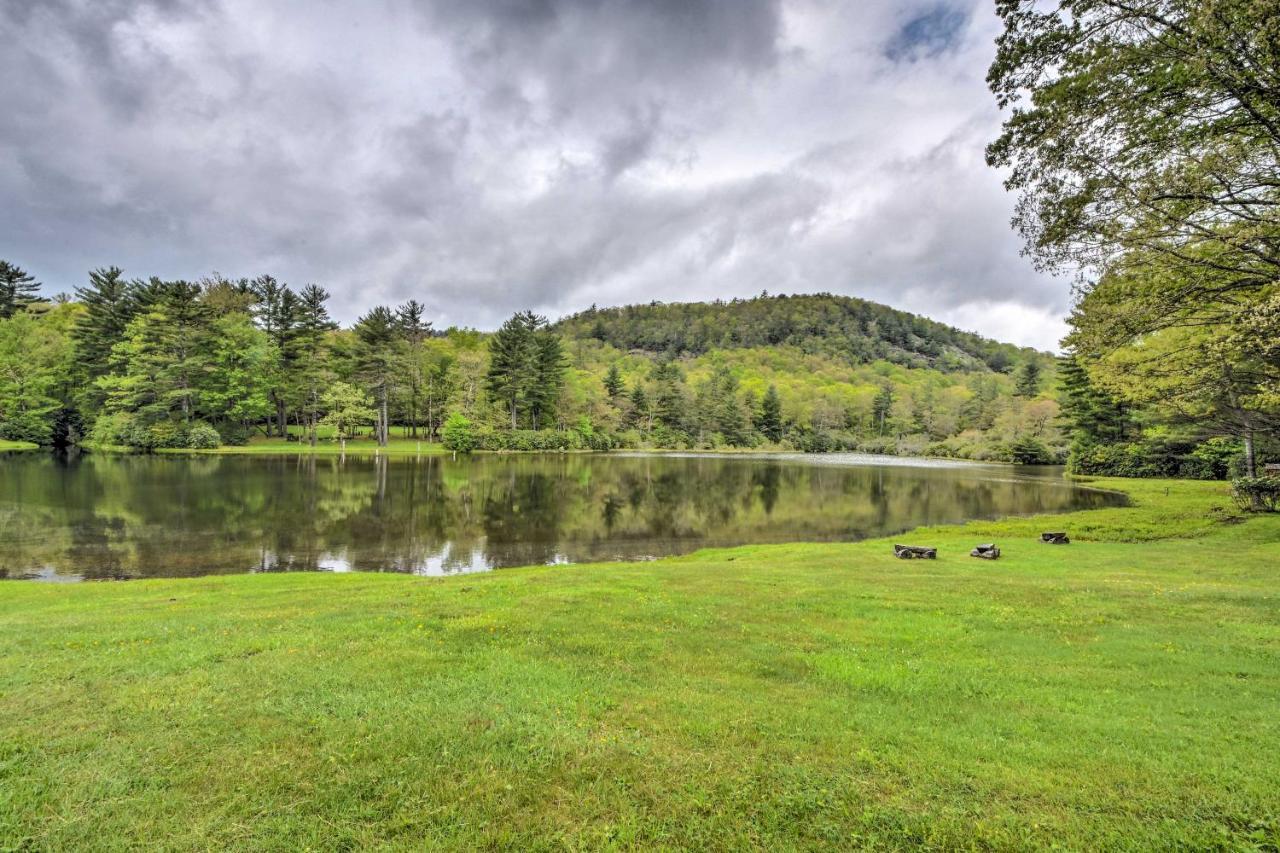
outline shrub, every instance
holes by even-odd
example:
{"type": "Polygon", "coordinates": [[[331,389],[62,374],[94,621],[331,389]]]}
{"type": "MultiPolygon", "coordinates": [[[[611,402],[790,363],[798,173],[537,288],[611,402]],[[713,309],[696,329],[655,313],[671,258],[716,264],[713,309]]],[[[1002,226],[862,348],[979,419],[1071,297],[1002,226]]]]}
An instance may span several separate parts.
{"type": "Polygon", "coordinates": [[[191,425],[186,432],[186,447],[193,449],[215,449],[220,446],[222,438],[218,431],[208,424],[202,422],[198,422],[191,425]]]}
{"type": "Polygon", "coordinates": [[[16,413],[0,423],[0,438],[12,441],[29,442],[44,446],[53,443],[53,425],[49,418],[40,416],[31,412],[24,413],[16,413]]]}
{"type": "Polygon", "coordinates": [[[1078,442],[1072,446],[1067,466],[1072,473],[1124,477],[1173,477],[1193,479],[1225,479],[1237,464],[1241,455],[1240,444],[1231,439],[1215,438],[1198,443],[1189,439],[1157,434],[1139,442],[1108,444],[1087,444],[1078,442]]]}
{"type": "Polygon", "coordinates": [[[230,422],[217,425],[217,430],[220,436],[222,444],[227,445],[242,446],[247,444],[251,433],[250,429],[238,423],[230,422]]]}
{"type": "Polygon", "coordinates": [[[1232,481],[1232,495],[1238,506],[1247,511],[1259,511],[1274,512],[1280,509],[1280,476],[1268,475],[1254,478],[1242,477],[1232,481]]]}
{"type": "Polygon", "coordinates": [[[1016,464],[1025,465],[1040,465],[1053,464],[1055,460],[1051,451],[1044,443],[1032,436],[1022,436],[1010,444],[1008,449],[1010,461],[1016,464]]]}
{"type": "Polygon", "coordinates": [[[456,452],[469,453],[477,448],[478,440],[477,433],[472,422],[459,412],[451,412],[441,430],[442,443],[446,449],[456,452]]]}

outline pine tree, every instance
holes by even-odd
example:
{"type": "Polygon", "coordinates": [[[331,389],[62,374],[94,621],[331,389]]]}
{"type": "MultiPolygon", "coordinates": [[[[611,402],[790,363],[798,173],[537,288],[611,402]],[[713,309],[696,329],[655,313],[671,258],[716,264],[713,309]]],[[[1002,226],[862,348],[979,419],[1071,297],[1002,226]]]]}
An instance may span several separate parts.
{"type": "Polygon", "coordinates": [[[564,384],[564,375],[568,365],[560,337],[543,329],[535,333],[535,349],[536,353],[535,368],[526,396],[528,403],[531,428],[539,429],[554,421],[556,405],[564,384]]]}
{"type": "Polygon", "coordinates": [[[884,436],[886,421],[891,411],[894,400],[894,392],[891,384],[885,383],[877,393],[873,400],[872,409],[873,420],[878,424],[879,435],[884,436]]]}
{"type": "Polygon", "coordinates": [[[202,289],[199,284],[180,280],[164,283],[162,305],[171,325],[172,339],[172,364],[170,368],[174,378],[172,394],[176,400],[184,422],[190,422],[198,403],[199,383],[203,376],[208,359],[208,332],[211,312],[202,300],[202,289]]]}
{"type": "Polygon", "coordinates": [[[1094,444],[1126,440],[1129,429],[1129,416],[1123,405],[1093,385],[1078,357],[1073,354],[1069,354],[1059,359],[1060,418],[1072,433],[1073,438],[1077,443],[1094,444]]]}
{"type": "Polygon", "coordinates": [[[7,261],[0,260],[0,319],[6,319],[33,303],[48,301],[38,295],[40,284],[34,278],[19,267],[7,261]]]}
{"type": "Polygon", "coordinates": [[[610,399],[616,399],[623,391],[625,387],[616,362],[611,364],[602,383],[610,399]]]}
{"type": "Polygon", "coordinates": [[[396,310],[396,323],[399,334],[404,340],[406,348],[401,361],[400,370],[407,393],[407,413],[411,436],[416,438],[418,434],[419,402],[425,380],[423,362],[421,356],[421,345],[431,332],[431,322],[423,320],[426,307],[412,298],[396,310]]]}
{"type": "Polygon", "coordinates": [[[531,312],[525,311],[515,314],[503,324],[490,341],[490,365],[486,378],[486,389],[493,399],[502,403],[509,413],[511,430],[518,429],[520,412],[526,407],[528,389],[537,372],[538,356],[535,332],[544,320],[531,312]]]}
{"type": "Polygon", "coordinates": [[[322,393],[330,377],[326,364],[325,337],[338,326],[330,317],[326,304],[330,295],[326,290],[314,284],[309,284],[301,290],[298,298],[296,340],[297,389],[307,426],[309,443],[314,447],[317,440],[317,427],[322,393]]]}
{"type": "Polygon", "coordinates": [[[757,429],[770,441],[776,443],[782,439],[783,426],[781,402],[775,385],[770,385],[762,400],[759,414],[756,424],[757,429]]]}
{"type": "Polygon", "coordinates": [[[377,407],[377,439],[380,446],[385,446],[389,438],[389,402],[396,373],[398,359],[397,346],[399,342],[399,333],[394,313],[386,306],[377,306],[358,320],[354,328],[357,343],[356,352],[356,370],[373,392],[377,407]]]}
{"type": "Polygon", "coordinates": [[[113,346],[121,340],[130,321],[136,315],[137,303],[134,297],[135,285],[123,279],[123,273],[118,267],[96,269],[89,273],[89,286],[76,288],[77,297],[87,308],[80,314],[72,334],[82,381],[80,407],[87,416],[95,415],[102,402],[102,393],[95,383],[98,378],[107,374],[111,370],[110,359],[113,346]]]}
{"type": "Polygon", "coordinates": [[[415,300],[411,299],[399,307],[396,312],[396,322],[401,335],[412,344],[419,344],[429,336],[431,332],[432,323],[423,319],[425,312],[425,306],[415,300]]]}
{"type": "Polygon", "coordinates": [[[1015,393],[1019,396],[1025,398],[1035,397],[1039,392],[1041,370],[1039,362],[1035,359],[1029,359],[1023,363],[1019,369],[1015,383],[1015,393]]]}
{"type": "Polygon", "coordinates": [[[253,281],[251,287],[257,299],[254,313],[259,325],[268,335],[276,346],[281,363],[280,379],[271,394],[275,410],[278,434],[283,438],[287,433],[288,407],[288,396],[287,383],[293,375],[297,354],[297,339],[299,303],[298,296],[286,285],[282,285],[269,275],[263,275],[253,281]]]}
{"type": "Polygon", "coordinates": [[[651,425],[652,414],[648,398],[643,385],[637,380],[630,393],[630,407],[627,417],[627,425],[631,427],[640,426],[647,432],[651,425]]]}

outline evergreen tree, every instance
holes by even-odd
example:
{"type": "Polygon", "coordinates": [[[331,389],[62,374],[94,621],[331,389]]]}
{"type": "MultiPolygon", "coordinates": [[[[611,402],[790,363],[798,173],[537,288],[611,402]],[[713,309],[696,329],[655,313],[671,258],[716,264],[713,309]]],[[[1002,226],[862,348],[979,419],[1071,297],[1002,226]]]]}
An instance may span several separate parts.
{"type": "Polygon", "coordinates": [[[296,347],[300,304],[297,295],[286,285],[281,284],[271,276],[263,275],[253,281],[251,287],[258,301],[254,312],[259,325],[268,335],[276,347],[282,367],[276,386],[272,389],[271,394],[276,416],[276,427],[280,436],[285,437],[287,433],[288,411],[288,380],[294,373],[295,362],[298,354],[296,347]]]}
{"type": "Polygon", "coordinates": [[[886,382],[877,393],[872,404],[872,416],[878,427],[878,435],[883,436],[885,431],[886,421],[891,412],[895,397],[892,385],[886,382]]]}
{"type": "Polygon", "coordinates": [[[1018,371],[1015,383],[1015,392],[1019,397],[1028,398],[1035,397],[1039,392],[1041,370],[1039,362],[1035,359],[1029,359],[1021,365],[1018,371]]]}
{"type": "Polygon", "coordinates": [[[670,429],[683,432],[686,426],[686,411],[688,407],[683,385],[684,378],[677,365],[670,361],[664,360],[657,363],[651,371],[651,378],[655,385],[654,415],[659,422],[670,429]]]}
{"type": "Polygon", "coordinates": [[[337,324],[331,319],[326,304],[330,295],[326,290],[314,284],[308,284],[301,291],[298,298],[295,348],[296,388],[307,428],[309,443],[315,447],[322,391],[333,377],[327,363],[326,335],[337,328],[337,324]]]}
{"type": "Polygon", "coordinates": [[[637,380],[630,393],[630,408],[627,415],[626,423],[628,427],[642,427],[646,432],[651,428],[652,414],[649,401],[643,385],[637,380]]]}
{"type": "Polygon", "coordinates": [[[4,260],[0,260],[0,319],[6,319],[33,303],[47,301],[38,295],[40,284],[34,278],[19,267],[4,260]]]}
{"type": "Polygon", "coordinates": [[[1059,359],[1060,418],[1070,431],[1075,442],[1085,444],[1095,444],[1122,441],[1128,439],[1129,417],[1123,404],[1094,386],[1077,356],[1069,354],[1059,359]]]}
{"type": "Polygon", "coordinates": [[[610,364],[609,368],[603,381],[606,392],[611,400],[616,399],[623,391],[625,387],[619,370],[616,362],[610,364]]]}
{"type": "Polygon", "coordinates": [[[770,385],[762,400],[759,414],[756,423],[756,427],[770,442],[777,443],[782,439],[783,426],[781,402],[775,385],[770,385]]]}
{"type": "Polygon", "coordinates": [[[374,395],[377,407],[376,437],[380,446],[386,446],[389,436],[389,403],[399,361],[398,355],[399,331],[395,316],[391,310],[384,306],[378,306],[359,319],[354,328],[356,336],[356,373],[367,383],[374,395]]]}
{"type": "Polygon", "coordinates": [[[107,432],[97,435],[100,441],[144,447],[181,445],[183,432],[203,400],[200,382],[207,380],[209,372],[207,310],[199,301],[199,287],[183,281],[161,283],[160,289],[165,295],[148,310],[135,316],[126,328],[123,337],[112,349],[110,373],[99,378],[96,384],[105,392],[104,410],[115,419],[106,424],[107,432]]]}
{"type": "Polygon", "coordinates": [[[536,356],[535,369],[526,396],[528,403],[531,428],[538,429],[547,426],[554,421],[556,405],[564,384],[564,374],[568,366],[561,339],[556,335],[542,329],[534,334],[536,356]]]}
{"type": "Polygon", "coordinates": [[[412,344],[420,344],[430,335],[432,323],[423,319],[426,307],[412,298],[396,310],[396,323],[401,335],[412,344]]]}
{"type": "Polygon", "coordinates": [[[398,331],[406,344],[400,369],[407,396],[406,405],[411,437],[417,438],[420,402],[425,379],[421,345],[430,333],[431,323],[423,319],[425,306],[412,299],[396,310],[396,323],[398,331]]]}
{"type": "Polygon", "coordinates": [[[77,356],[77,364],[82,380],[80,406],[87,419],[95,416],[102,403],[102,394],[95,381],[109,372],[112,347],[121,340],[130,321],[135,315],[138,307],[135,295],[136,284],[125,280],[119,267],[98,268],[89,273],[89,286],[76,288],[77,296],[86,309],[79,316],[72,333],[77,356]]]}
{"type": "Polygon", "coordinates": [[[526,311],[515,314],[502,325],[489,342],[490,364],[486,379],[486,389],[495,401],[500,401],[509,414],[511,430],[518,429],[520,415],[528,403],[528,393],[538,374],[539,350],[535,336],[538,329],[546,321],[531,312],[526,311]]]}

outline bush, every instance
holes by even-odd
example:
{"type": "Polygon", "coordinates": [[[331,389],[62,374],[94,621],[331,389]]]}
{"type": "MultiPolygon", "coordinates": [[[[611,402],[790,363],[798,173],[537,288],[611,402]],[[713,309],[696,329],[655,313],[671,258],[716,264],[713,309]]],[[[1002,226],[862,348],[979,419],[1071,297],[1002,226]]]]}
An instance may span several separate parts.
{"type": "Polygon", "coordinates": [[[1233,498],[1241,509],[1249,511],[1259,511],[1274,512],[1280,509],[1280,476],[1267,475],[1253,478],[1243,477],[1233,480],[1232,485],[1233,498]]]}
{"type": "Polygon", "coordinates": [[[17,413],[0,423],[0,438],[12,441],[29,442],[44,446],[51,444],[53,440],[53,424],[48,417],[43,417],[31,412],[17,413]]]}
{"type": "Polygon", "coordinates": [[[459,412],[451,412],[441,430],[442,443],[446,449],[456,452],[469,453],[476,449],[478,444],[478,437],[473,423],[459,412]]]}
{"type": "Polygon", "coordinates": [[[1051,451],[1043,442],[1031,436],[1022,436],[1010,444],[1008,449],[1010,462],[1021,465],[1043,465],[1052,464],[1056,461],[1051,451]]]}
{"type": "Polygon", "coordinates": [[[1072,473],[1093,475],[1147,478],[1225,479],[1231,472],[1241,454],[1240,445],[1232,439],[1215,438],[1199,443],[1184,438],[1156,435],[1139,442],[1098,445],[1078,442],[1072,446],[1067,466],[1072,473]]]}
{"type": "Polygon", "coordinates": [[[217,430],[221,439],[221,443],[225,445],[242,446],[247,444],[251,433],[250,429],[241,424],[229,422],[218,425],[217,430]]]}
{"type": "Polygon", "coordinates": [[[198,422],[191,425],[186,432],[186,447],[193,449],[215,449],[220,446],[222,439],[218,431],[208,424],[202,422],[198,422]]]}

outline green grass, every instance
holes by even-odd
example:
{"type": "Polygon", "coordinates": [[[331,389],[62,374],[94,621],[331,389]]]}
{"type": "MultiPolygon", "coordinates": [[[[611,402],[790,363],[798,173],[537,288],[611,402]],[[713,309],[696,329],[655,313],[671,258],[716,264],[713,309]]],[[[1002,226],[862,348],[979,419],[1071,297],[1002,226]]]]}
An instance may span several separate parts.
{"type": "MultiPolygon", "coordinates": [[[[243,445],[228,445],[210,450],[165,449],[158,452],[180,454],[193,453],[227,455],[296,454],[338,455],[344,452],[333,427],[322,426],[317,429],[318,444],[313,448],[306,439],[306,431],[291,425],[287,431],[299,440],[289,441],[282,438],[256,435],[243,445]]],[[[346,441],[345,453],[353,455],[371,455],[377,453],[393,455],[439,454],[447,452],[440,443],[410,437],[406,427],[392,426],[388,446],[380,448],[372,435],[355,437],[346,441]]]]}
{"type": "Polygon", "coordinates": [[[0,439],[0,452],[5,451],[23,450],[38,449],[38,445],[33,443],[0,439]]]}
{"type": "Polygon", "coordinates": [[[720,549],[653,563],[534,568],[439,580],[389,575],[274,575],[56,586],[11,581],[0,592],[0,848],[346,849],[372,846],[536,849],[937,847],[1102,849],[1263,848],[1280,846],[1280,516],[1238,521],[1222,484],[1099,481],[1132,494],[1133,507],[915,531],[896,540],[941,547],[938,561],[895,561],[887,541],[720,549]],[[990,538],[1002,545],[1005,557],[994,564],[965,556],[974,543],[990,538]],[[1040,545],[1034,536],[1049,527],[1070,531],[1073,545],[1040,545]]]}

